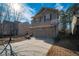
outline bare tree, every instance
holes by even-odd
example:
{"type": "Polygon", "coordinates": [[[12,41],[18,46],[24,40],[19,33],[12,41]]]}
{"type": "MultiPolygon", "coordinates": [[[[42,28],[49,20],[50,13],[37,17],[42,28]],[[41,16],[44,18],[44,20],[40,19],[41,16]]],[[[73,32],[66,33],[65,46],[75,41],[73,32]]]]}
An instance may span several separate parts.
{"type": "MultiPolygon", "coordinates": [[[[15,29],[14,24],[16,27],[16,24],[14,22],[20,20],[21,18],[21,12],[18,12],[18,13],[14,10],[12,10],[12,6],[9,5],[11,4],[1,4],[1,8],[4,8],[5,12],[4,10],[5,14],[4,16],[2,10],[1,11],[0,15],[0,19],[2,23],[2,33],[5,25],[3,23],[4,20],[6,20],[10,22],[12,22],[14,23],[13,26],[11,25],[13,23],[9,23],[9,27],[8,25],[9,31],[8,29],[9,33],[9,37],[8,35],[9,39],[6,45],[4,45],[4,49],[0,52],[1,55],[5,50],[6,52],[6,56],[7,54],[7,50],[6,50],[9,45],[10,49],[10,55],[15,55],[12,49],[12,47],[10,43],[11,43],[12,37],[12,32],[13,34],[12,28],[13,27],[13,29],[15,29]],[[6,7],[6,8],[5,9],[5,7],[6,7]],[[2,20],[2,18],[3,18],[3,19],[2,20]]],[[[16,30],[14,30],[14,31],[15,31],[16,30]]]]}

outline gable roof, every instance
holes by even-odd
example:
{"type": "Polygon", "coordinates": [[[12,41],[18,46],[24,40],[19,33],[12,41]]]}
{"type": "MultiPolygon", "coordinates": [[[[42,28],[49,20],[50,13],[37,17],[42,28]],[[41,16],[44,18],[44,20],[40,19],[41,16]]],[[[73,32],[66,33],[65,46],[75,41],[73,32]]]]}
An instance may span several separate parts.
{"type": "Polygon", "coordinates": [[[36,17],[44,11],[46,10],[51,11],[53,11],[59,14],[59,10],[52,8],[42,7],[44,8],[41,8],[39,12],[34,16],[31,18],[35,18],[36,17]]]}

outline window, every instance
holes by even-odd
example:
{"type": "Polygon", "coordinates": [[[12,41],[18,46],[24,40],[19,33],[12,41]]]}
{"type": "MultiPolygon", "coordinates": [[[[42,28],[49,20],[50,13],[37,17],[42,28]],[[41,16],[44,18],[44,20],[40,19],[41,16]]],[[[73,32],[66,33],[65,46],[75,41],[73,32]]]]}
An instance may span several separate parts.
{"type": "Polygon", "coordinates": [[[50,14],[50,21],[52,18],[52,14],[50,14]]]}
{"type": "Polygon", "coordinates": [[[44,14],[44,22],[46,22],[46,16],[44,14]]]}
{"type": "Polygon", "coordinates": [[[50,19],[50,14],[46,14],[46,20],[50,19]]]}
{"type": "Polygon", "coordinates": [[[79,17],[76,18],[79,19],[79,17]]]}
{"type": "Polygon", "coordinates": [[[41,22],[41,16],[39,19],[39,22],[41,22]]]}
{"type": "Polygon", "coordinates": [[[77,30],[79,30],[79,25],[75,26],[77,27],[77,30]]]}

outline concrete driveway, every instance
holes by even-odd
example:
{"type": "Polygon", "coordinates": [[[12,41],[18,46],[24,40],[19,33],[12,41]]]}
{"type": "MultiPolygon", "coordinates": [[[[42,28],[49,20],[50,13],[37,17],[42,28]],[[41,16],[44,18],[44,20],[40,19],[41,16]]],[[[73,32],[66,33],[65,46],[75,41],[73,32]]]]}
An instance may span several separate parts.
{"type": "MultiPolygon", "coordinates": [[[[41,40],[42,39],[37,39],[33,37],[29,40],[25,40],[20,42],[12,43],[12,45],[13,49],[18,56],[45,56],[52,45],[53,44],[48,43],[44,41],[45,39],[41,40]]],[[[51,41],[51,39],[46,39],[46,40],[51,41]]],[[[22,39],[23,39],[23,38],[22,37],[22,39]]],[[[24,37],[24,39],[25,39],[25,38],[24,37]]]]}

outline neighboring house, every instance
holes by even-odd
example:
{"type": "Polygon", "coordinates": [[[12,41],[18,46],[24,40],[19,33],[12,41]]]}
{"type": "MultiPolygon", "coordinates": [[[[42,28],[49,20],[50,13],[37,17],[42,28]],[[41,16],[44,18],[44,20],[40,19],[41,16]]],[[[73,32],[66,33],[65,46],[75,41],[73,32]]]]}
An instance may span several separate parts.
{"type": "Polygon", "coordinates": [[[18,24],[15,20],[15,22],[5,21],[7,20],[3,21],[1,28],[2,30],[2,35],[17,35],[18,31],[18,24]]]}
{"type": "Polygon", "coordinates": [[[4,20],[3,23],[0,23],[0,35],[14,35],[12,36],[17,35],[25,35],[26,33],[30,33],[29,24],[30,23],[23,23],[16,21],[12,22],[4,20]]]}
{"type": "Polygon", "coordinates": [[[31,18],[33,18],[32,23],[32,27],[30,27],[31,29],[31,33],[32,31],[33,36],[43,38],[51,38],[57,36],[58,30],[58,23],[59,15],[59,11],[57,9],[49,8],[43,8],[33,17],[31,18]]]}

